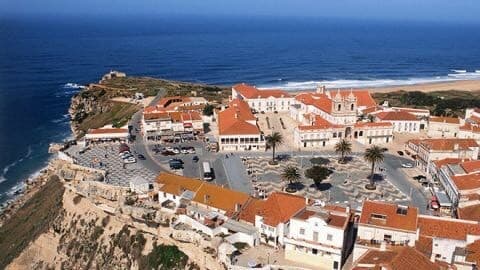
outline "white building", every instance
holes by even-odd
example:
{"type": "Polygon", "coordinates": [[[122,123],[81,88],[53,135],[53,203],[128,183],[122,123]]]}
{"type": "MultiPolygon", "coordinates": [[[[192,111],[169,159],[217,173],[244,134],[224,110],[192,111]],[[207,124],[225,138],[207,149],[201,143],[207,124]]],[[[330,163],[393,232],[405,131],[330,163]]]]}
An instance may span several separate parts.
{"type": "Polygon", "coordinates": [[[129,133],[127,128],[114,128],[111,126],[106,126],[101,128],[95,129],[89,129],[87,132],[85,136],[85,140],[88,145],[89,142],[100,141],[127,141],[129,136],[129,133]]]}
{"type": "Polygon", "coordinates": [[[408,112],[402,111],[382,111],[374,114],[376,122],[390,122],[393,126],[393,131],[400,133],[416,133],[420,132],[421,120],[414,115],[408,112]]]}
{"type": "Polygon", "coordinates": [[[130,191],[139,194],[145,194],[149,192],[151,190],[153,190],[153,184],[149,182],[149,181],[141,176],[138,175],[131,179],[129,183],[130,191]]]}
{"type": "Polygon", "coordinates": [[[332,269],[336,270],[341,269],[350,249],[353,239],[353,232],[349,209],[343,209],[343,211],[335,210],[330,210],[326,208],[314,206],[308,206],[290,219],[290,226],[287,235],[284,240],[285,246],[285,258],[289,260],[308,264],[323,269],[332,269]]]}
{"type": "Polygon", "coordinates": [[[195,111],[183,112],[174,112],[144,112],[142,120],[142,128],[144,137],[148,139],[160,139],[164,136],[172,136],[180,134],[203,134],[203,119],[200,113],[195,111]]]}
{"type": "Polygon", "coordinates": [[[262,210],[255,214],[255,226],[260,234],[261,238],[260,237],[261,242],[274,246],[281,246],[285,245],[284,238],[289,233],[290,223],[290,219],[295,215],[304,209],[307,204],[307,199],[303,197],[298,196],[285,193],[275,192],[270,195],[262,206],[262,210]]]}
{"type": "Polygon", "coordinates": [[[353,139],[365,145],[375,144],[376,145],[387,144],[393,141],[393,125],[388,122],[358,122],[354,124],[353,133],[353,139]]]}
{"type": "Polygon", "coordinates": [[[475,194],[480,195],[480,160],[473,160],[471,161],[461,161],[457,163],[450,162],[440,167],[438,174],[438,178],[445,190],[453,205],[458,205],[463,200],[467,200],[470,196],[475,194]]]}
{"type": "Polygon", "coordinates": [[[257,120],[246,102],[240,99],[234,99],[229,104],[228,108],[219,112],[217,117],[219,137],[218,142],[220,151],[259,151],[265,149],[265,139],[257,125],[257,120]]]}
{"type": "Polygon", "coordinates": [[[258,112],[276,112],[288,111],[291,104],[293,104],[293,98],[290,94],[283,90],[274,89],[270,89],[260,90],[253,86],[243,83],[232,86],[232,99],[241,99],[248,103],[249,107],[254,110],[258,112]]]}
{"type": "Polygon", "coordinates": [[[476,140],[480,145],[480,126],[477,126],[469,123],[465,123],[467,124],[461,126],[459,129],[458,138],[470,138],[476,140]]]}
{"type": "Polygon", "coordinates": [[[459,133],[461,122],[460,118],[448,117],[430,117],[429,122],[427,136],[434,138],[452,138],[459,137],[459,133]]]}
{"type": "Polygon", "coordinates": [[[471,139],[445,138],[440,139],[428,139],[412,140],[408,142],[408,147],[413,153],[417,155],[416,164],[420,169],[429,174],[432,164],[432,162],[436,160],[441,160],[447,158],[469,159],[474,160],[478,159],[479,151],[479,146],[475,140],[471,139]]]}
{"type": "Polygon", "coordinates": [[[357,239],[355,245],[353,259],[355,261],[371,248],[379,249],[382,242],[393,245],[405,245],[413,247],[417,238],[417,221],[418,209],[414,207],[403,206],[384,202],[370,201],[364,201],[360,218],[358,225],[357,239]]]}

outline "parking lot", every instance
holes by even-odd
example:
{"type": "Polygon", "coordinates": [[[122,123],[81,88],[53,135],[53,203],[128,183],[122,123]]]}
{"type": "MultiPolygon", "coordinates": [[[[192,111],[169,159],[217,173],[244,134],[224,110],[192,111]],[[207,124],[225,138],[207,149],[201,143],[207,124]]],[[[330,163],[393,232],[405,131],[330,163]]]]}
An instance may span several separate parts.
{"type": "Polygon", "coordinates": [[[178,174],[193,178],[203,179],[203,171],[202,166],[203,162],[208,162],[213,170],[214,178],[211,182],[222,186],[230,187],[223,162],[223,154],[216,153],[207,151],[203,142],[196,140],[177,143],[163,143],[161,144],[153,142],[148,142],[148,150],[155,160],[158,163],[166,170],[178,174]],[[181,160],[183,163],[183,169],[176,170],[171,168],[169,162],[169,161],[173,159],[181,160]],[[186,147],[192,147],[195,149],[195,153],[174,153],[170,150],[175,148],[180,150],[186,147]],[[198,157],[198,161],[194,161],[194,157],[198,157]]]}
{"type": "Polygon", "coordinates": [[[82,149],[79,145],[74,145],[67,149],[66,152],[75,159],[77,164],[84,166],[103,170],[107,171],[105,182],[108,183],[121,186],[128,186],[130,180],[139,175],[149,181],[153,181],[158,174],[146,168],[137,162],[129,164],[125,164],[123,160],[119,155],[119,143],[101,143],[99,144],[90,145],[85,151],[81,151],[82,149]]]}

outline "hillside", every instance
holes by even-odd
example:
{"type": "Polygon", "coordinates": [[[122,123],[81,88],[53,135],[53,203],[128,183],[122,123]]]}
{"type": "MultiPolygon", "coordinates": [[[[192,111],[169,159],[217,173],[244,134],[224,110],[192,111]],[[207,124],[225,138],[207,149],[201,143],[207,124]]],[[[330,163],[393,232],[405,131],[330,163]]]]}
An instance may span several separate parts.
{"type": "Polygon", "coordinates": [[[426,92],[416,91],[404,91],[387,92],[373,92],[373,96],[379,105],[380,104],[387,100],[390,106],[396,106],[418,108],[430,110],[433,115],[440,116],[463,116],[465,109],[473,107],[480,107],[480,91],[461,91],[457,90],[439,91],[426,92]]]}
{"type": "Polygon", "coordinates": [[[97,84],[91,84],[87,87],[72,97],[71,104],[69,110],[72,131],[76,137],[80,137],[84,135],[89,128],[97,128],[111,124],[115,127],[124,126],[135,112],[141,109],[142,105],[138,102],[131,100],[131,102],[121,102],[111,99],[122,97],[128,100],[132,98],[136,93],[143,93],[145,97],[162,96],[204,96],[208,101],[220,103],[224,99],[228,98],[229,89],[220,87],[207,85],[172,81],[165,80],[147,77],[116,77],[108,80],[104,80],[97,84]]]}

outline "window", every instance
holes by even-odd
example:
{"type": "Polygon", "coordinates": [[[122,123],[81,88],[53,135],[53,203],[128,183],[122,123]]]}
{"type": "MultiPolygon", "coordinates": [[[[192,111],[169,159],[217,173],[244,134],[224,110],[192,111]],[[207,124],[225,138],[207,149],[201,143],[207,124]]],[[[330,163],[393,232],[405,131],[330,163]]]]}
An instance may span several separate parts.
{"type": "Polygon", "coordinates": [[[312,254],[316,255],[317,253],[318,255],[318,250],[316,249],[312,249],[312,254]]]}
{"type": "Polygon", "coordinates": [[[354,104],[351,104],[351,111],[355,110],[354,109],[354,104]]]}
{"type": "Polygon", "coordinates": [[[392,235],[384,235],[384,241],[389,242],[391,241],[392,237],[392,235]]]}
{"type": "Polygon", "coordinates": [[[328,241],[332,241],[333,237],[331,234],[327,234],[327,239],[328,241]]]}
{"type": "Polygon", "coordinates": [[[381,219],[385,220],[386,218],[386,216],[385,215],[377,214],[371,214],[371,218],[377,219],[381,219]]]}
{"type": "Polygon", "coordinates": [[[313,232],[313,241],[318,242],[318,232],[313,232]]]}
{"type": "Polygon", "coordinates": [[[341,111],[341,104],[338,104],[337,110],[340,111],[341,111]]]}
{"type": "Polygon", "coordinates": [[[397,208],[396,213],[400,215],[407,215],[407,213],[408,207],[400,205],[397,208]]]}
{"type": "Polygon", "coordinates": [[[300,232],[299,230],[300,235],[304,235],[305,233],[305,229],[304,228],[300,228],[300,232]]]}

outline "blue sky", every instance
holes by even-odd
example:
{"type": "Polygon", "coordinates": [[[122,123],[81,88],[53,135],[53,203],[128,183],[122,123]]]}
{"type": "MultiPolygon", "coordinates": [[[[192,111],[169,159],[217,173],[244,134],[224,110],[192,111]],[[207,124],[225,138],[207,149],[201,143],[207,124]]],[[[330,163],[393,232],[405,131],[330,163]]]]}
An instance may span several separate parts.
{"type": "Polygon", "coordinates": [[[36,14],[95,15],[154,15],[158,16],[186,14],[191,15],[242,15],[259,16],[266,15],[270,16],[321,17],[364,19],[386,19],[412,21],[438,21],[469,22],[480,23],[480,0],[237,0],[233,1],[229,0],[15,0],[14,0],[0,0],[0,15],[13,14],[19,14],[32,15],[36,14]]]}

